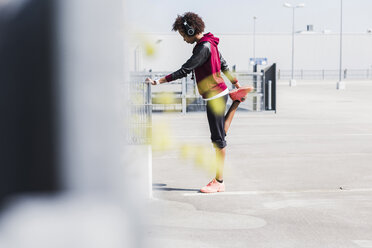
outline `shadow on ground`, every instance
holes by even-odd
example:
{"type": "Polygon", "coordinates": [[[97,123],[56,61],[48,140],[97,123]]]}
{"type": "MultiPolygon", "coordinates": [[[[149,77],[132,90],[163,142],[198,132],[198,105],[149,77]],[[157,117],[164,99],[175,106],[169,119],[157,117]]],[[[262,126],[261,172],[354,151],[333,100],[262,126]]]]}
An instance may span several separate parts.
{"type": "Polygon", "coordinates": [[[168,185],[166,184],[158,183],[154,183],[153,186],[153,190],[158,191],[185,191],[194,192],[198,192],[201,190],[197,189],[193,189],[177,188],[165,187],[163,187],[168,185]]]}

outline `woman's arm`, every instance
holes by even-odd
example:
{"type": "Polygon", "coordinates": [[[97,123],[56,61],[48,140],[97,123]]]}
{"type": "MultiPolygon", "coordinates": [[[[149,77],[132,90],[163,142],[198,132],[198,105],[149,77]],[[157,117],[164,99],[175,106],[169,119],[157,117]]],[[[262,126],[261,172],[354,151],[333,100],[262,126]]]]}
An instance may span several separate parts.
{"type": "Polygon", "coordinates": [[[208,42],[203,42],[205,43],[198,44],[195,48],[193,52],[193,55],[184,63],[180,69],[168,75],[157,80],[152,80],[149,78],[146,79],[147,82],[151,82],[152,85],[155,85],[163,83],[169,82],[185,77],[193,70],[207,61],[210,55],[210,43],[208,42]]]}
{"type": "Polygon", "coordinates": [[[236,88],[240,88],[241,87],[239,83],[238,82],[237,78],[231,73],[227,64],[225,60],[222,56],[220,52],[219,53],[221,64],[221,70],[226,76],[229,80],[236,88]]]}
{"type": "Polygon", "coordinates": [[[162,77],[162,78],[155,80],[154,80],[150,78],[146,78],[146,82],[148,82],[152,84],[152,85],[156,85],[167,82],[165,78],[166,77],[162,77]]]}

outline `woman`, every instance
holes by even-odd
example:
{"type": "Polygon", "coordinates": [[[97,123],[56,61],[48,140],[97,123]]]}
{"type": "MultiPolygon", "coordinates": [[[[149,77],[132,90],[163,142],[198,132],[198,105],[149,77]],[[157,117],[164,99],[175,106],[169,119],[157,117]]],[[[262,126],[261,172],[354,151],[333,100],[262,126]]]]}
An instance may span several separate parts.
{"type": "MultiPolygon", "coordinates": [[[[225,185],[223,179],[223,173],[226,148],[226,143],[225,138],[227,129],[225,129],[231,122],[232,116],[225,118],[226,102],[228,97],[229,91],[221,75],[221,71],[227,76],[230,81],[236,88],[240,88],[238,81],[230,74],[228,66],[218,50],[219,38],[215,37],[210,33],[203,34],[205,25],[202,19],[196,13],[188,12],[182,16],[178,15],[173,25],[173,31],[178,31],[185,41],[190,44],[196,44],[193,50],[193,54],[180,69],[162,78],[155,80],[149,78],[145,79],[153,85],[157,85],[185,77],[191,72],[194,71],[199,92],[205,101],[207,101],[207,114],[212,142],[216,150],[217,161],[219,161],[216,171],[216,177],[204,187],[200,191],[204,193],[212,193],[225,191],[225,185]],[[230,119],[228,125],[225,124],[226,118],[230,119]]],[[[244,101],[241,97],[237,102],[244,101]]],[[[233,112],[237,109],[238,102],[235,108],[233,112]]]]}

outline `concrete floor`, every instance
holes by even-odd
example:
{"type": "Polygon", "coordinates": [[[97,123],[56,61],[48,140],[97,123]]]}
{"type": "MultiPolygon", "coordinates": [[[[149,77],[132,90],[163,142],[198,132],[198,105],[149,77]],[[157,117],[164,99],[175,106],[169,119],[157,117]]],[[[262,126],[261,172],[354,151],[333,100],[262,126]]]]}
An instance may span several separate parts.
{"type": "Polygon", "coordinates": [[[192,113],[185,115],[171,113],[157,114],[153,115],[153,123],[168,123],[172,141],[172,149],[153,153],[153,165],[154,199],[150,203],[150,226],[147,232],[150,244],[155,247],[230,247],[277,248],[372,247],[372,81],[353,82],[347,81],[345,90],[340,91],[336,90],[336,82],[298,82],[297,87],[289,87],[286,81],[278,84],[278,114],[268,113],[237,112],[227,137],[228,146],[225,170],[226,193],[202,194],[197,191],[211,179],[213,175],[195,166],[191,160],[181,160],[179,147],[183,144],[201,144],[211,148],[208,127],[205,113],[192,113]]]}

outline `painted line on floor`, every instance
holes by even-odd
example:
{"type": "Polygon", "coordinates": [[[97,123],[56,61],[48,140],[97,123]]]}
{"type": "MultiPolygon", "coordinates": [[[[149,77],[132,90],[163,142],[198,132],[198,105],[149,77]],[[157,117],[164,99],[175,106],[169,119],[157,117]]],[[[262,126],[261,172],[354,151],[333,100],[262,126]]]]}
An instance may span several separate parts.
{"type": "MultiPolygon", "coordinates": [[[[344,134],[308,134],[310,135],[302,134],[254,134],[250,134],[243,138],[260,137],[271,137],[269,138],[278,137],[327,137],[333,137],[352,136],[372,136],[372,133],[348,133],[344,134]]],[[[204,135],[174,135],[173,138],[205,138],[210,136],[204,135]]],[[[238,137],[238,135],[231,134],[230,137],[238,137]]]]}
{"type": "Polygon", "coordinates": [[[305,193],[340,193],[361,192],[372,192],[372,188],[361,188],[357,189],[341,189],[323,190],[319,189],[315,190],[304,190],[282,191],[233,191],[227,192],[211,193],[207,194],[198,192],[194,193],[185,193],[182,195],[187,196],[213,196],[234,195],[253,195],[274,194],[284,194],[305,193]]]}

